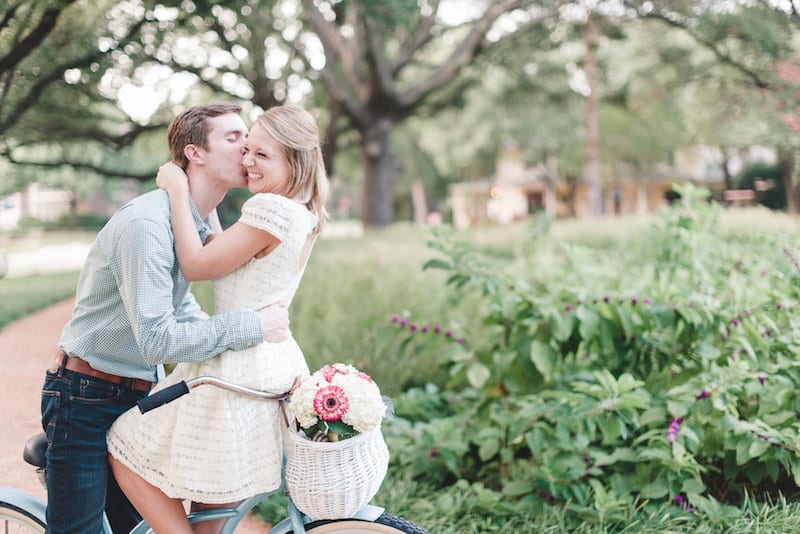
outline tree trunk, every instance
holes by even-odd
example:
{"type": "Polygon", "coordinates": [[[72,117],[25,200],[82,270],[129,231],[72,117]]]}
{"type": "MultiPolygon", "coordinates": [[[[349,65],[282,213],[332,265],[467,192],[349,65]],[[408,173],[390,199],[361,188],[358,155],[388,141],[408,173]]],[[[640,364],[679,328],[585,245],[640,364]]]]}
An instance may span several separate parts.
{"type": "Polygon", "coordinates": [[[794,159],[791,152],[785,149],[778,149],[778,156],[781,173],[781,179],[786,197],[786,211],[793,215],[798,213],[797,198],[797,192],[792,179],[792,175],[794,166],[794,159]]]}
{"type": "Polygon", "coordinates": [[[596,90],[596,61],[597,33],[590,17],[584,27],[584,38],[586,50],[584,69],[589,90],[587,101],[586,116],[585,178],[588,196],[588,216],[598,216],[602,214],[602,190],[600,172],[599,139],[598,102],[596,90]]]}
{"type": "Polygon", "coordinates": [[[333,178],[335,173],[334,162],[338,147],[338,136],[340,125],[340,120],[342,116],[341,109],[341,104],[336,100],[332,98],[329,101],[330,118],[323,141],[322,150],[325,167],[329,177],[333,178]]]}
{"type": "Polygon", "coordinates": [[[389,140],[392,122],[388,117],[375,120],[368,121],[366,128],[361,131],[361,146],[364,163],[364,183],[362,203],[362,221],[365,226],[385,226],[393,223],[393,189],[398,170],[395,158],[390,147],[389,140]]]}

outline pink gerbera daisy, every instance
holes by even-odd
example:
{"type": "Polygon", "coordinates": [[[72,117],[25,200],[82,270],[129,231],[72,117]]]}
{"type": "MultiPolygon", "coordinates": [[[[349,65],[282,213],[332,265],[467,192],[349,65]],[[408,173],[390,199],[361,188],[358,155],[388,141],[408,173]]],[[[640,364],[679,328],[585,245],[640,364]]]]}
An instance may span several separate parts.
{"type": "Polygon", "coordinates": [[[334,385],[330,385],[319,389],[314,398],[313,405],[315,410],[322,420],[327,421],[339,421],[348,410],[349,405],[347,396],[342,388],[334,385]]]}

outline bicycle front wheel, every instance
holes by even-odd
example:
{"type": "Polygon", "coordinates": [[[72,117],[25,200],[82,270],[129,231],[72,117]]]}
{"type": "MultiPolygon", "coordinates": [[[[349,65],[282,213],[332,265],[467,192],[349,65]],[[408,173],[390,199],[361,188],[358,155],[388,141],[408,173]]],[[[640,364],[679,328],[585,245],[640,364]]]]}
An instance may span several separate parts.
{"type": "Polygon", "coordinates": [[[40,534],[45,532],[45,524],[32,514],[20,508],[5,502],[0,502],[0,532],[16,534],[40,534]]]}
{"type": "Polygon", "coordinates": [[[373,522],[354,519],[332,520],[324,520],[316,521],[306,525],[306,532],[313,534],[429,534],[423,529],[403,518],[389,514],[384,513],[373,522]]]}

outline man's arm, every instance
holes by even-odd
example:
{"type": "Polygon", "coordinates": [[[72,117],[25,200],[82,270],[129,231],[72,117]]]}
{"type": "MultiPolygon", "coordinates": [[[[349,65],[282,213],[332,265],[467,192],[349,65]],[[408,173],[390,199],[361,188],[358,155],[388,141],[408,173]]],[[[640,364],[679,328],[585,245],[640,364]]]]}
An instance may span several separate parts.
{"type": "Polygon", "coordinates": [[[158,221],[133,220],[123,231],[110,254],[110,262],[134,336],[145,360],[149,364],[204,360],[228,349],[241,350],[264,340],[259,313],[247,310],[235,311],[193,321],[178,321],[177,312],[183,305],[193,306],[184,302],[185,295],[176,295],[173,278],[173,269],[177,269],[172,250],[169,229],[158,221]]]}

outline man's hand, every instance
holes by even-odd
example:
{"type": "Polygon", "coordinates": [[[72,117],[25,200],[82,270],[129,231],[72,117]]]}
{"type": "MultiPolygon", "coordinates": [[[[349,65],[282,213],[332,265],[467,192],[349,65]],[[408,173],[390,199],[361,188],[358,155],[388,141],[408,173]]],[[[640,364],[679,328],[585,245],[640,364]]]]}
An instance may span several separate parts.
{"type": "Polygon", "coordinates": [[[287,303],[281,302],[269,306],[258,311],[260,318],[264,341],[275,343],[286,340],[289,335],[289,319],[287,303]]]}

